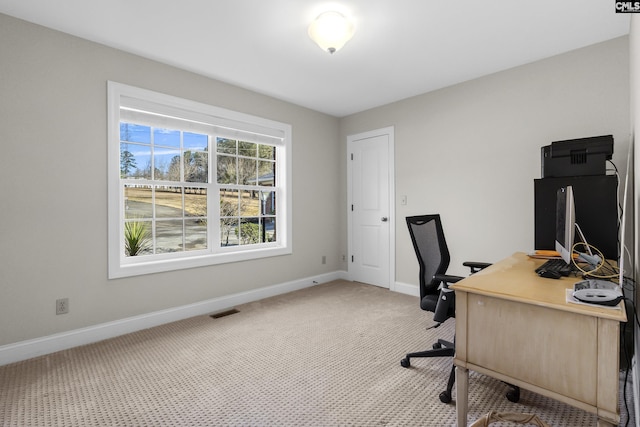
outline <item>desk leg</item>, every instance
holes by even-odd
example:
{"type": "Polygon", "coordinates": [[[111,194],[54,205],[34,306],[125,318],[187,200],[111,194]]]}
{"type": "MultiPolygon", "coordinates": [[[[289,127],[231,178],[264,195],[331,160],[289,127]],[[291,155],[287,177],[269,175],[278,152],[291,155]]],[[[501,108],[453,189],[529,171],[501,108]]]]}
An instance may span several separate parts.
{"type": "Polygon", "coordinates": [[[467,427],[468,395],[468,369],[457,366],[456,369],[456,396],[457,418],[457,427],[467,427]]]}

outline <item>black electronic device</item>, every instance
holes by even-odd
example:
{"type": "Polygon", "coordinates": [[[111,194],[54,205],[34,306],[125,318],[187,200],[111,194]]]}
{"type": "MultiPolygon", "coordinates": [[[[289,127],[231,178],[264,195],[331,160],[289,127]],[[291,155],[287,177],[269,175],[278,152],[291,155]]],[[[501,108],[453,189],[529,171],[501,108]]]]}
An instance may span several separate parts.
{"type": "Polygon", "coordinates": [[[592,137],[558,141],[551,142],[551,145],[543,146],[541,150],[541,178],[576,176],[601,175],[605,175],[606,171],[606,160],[611,160],[613,152],[613,135],[604,135],[592,137]]]}
{"type": "Polygon", "coordinates": [[[552,278],[557,279],[568,276],[576,271],[573,267],[573,264],[567,264],[563,259],[557,258],[559,259],[550,259],[537,268],[536,267],[535,271],[539,276],[547,278],[552,278]]]}
{"type": "Polygon", "coordinates": [[[559,188],[556,193],[555,230],[555,249],[560,255],[560,259],[553,259],[549,260],[535,270],[541,277],[557,279],[563,276],[568,276],[572,271],[572,258],[576,225],[575,220],[575,203],[572,185],[559,188]]]}
{"type": "Polygon", "coordinates": [[[534,249],[541,250],[555,249],[557,196],[558,189],[571,185],[575,201],[575,222],[579,224],[589,243],[599,249],[607,259],[618,259],[619,246],[618,241],[617,177],[613,175],[596,176],[564,177],[538,179],[534,181],[535,205],[535,236],[534,249]]]}
{"type": "Polygon", "coordinates": [[[537,272],[537,273],[540,277],[554,279],[559,279],[563,277],[563,276],[560,272],[552,270],[540,269],[535,271],[537,272]]]}

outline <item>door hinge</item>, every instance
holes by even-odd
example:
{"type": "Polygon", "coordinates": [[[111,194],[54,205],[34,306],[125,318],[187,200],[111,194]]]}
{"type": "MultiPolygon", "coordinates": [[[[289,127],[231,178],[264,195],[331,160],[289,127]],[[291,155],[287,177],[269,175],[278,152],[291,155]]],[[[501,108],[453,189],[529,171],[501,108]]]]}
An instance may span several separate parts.
{"type": "Polygon", "coordinates": [[[354,156],[352,152],[350,155],[352,161],[353,159],[354,161],[354,156]]]}
{"type": "Polygon", "coordinates": [[[351,259],[352,264],[354,261],[354,257],[352,254],[351,259]]]}
{"type": "Polygon", "coordinates": [[[352,203],[351,207],[351,211],[354,211],[354,206],[352,203]]]}

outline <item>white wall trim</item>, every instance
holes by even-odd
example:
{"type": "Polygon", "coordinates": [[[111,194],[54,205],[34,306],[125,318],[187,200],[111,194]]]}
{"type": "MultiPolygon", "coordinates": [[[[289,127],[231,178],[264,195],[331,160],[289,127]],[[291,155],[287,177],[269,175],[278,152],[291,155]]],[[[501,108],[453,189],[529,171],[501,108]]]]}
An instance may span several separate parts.
{"type": "Polygon", "coordinates": [[[418,285],[410,284],[396,281],[394,286],[393,291],[413,296],[415,296],[419,297],[420,294],[418,285]]]}
{"type": "Polygon", "coordinates": [[[335,280],[348,280],[346,270],[333,272],[239,293],[163,310],[69,331],[38,338],[0,346],[0,366],[83,345],[164,324],[196,316],[218,312],[242,304],[310,287],[335,280]]]}

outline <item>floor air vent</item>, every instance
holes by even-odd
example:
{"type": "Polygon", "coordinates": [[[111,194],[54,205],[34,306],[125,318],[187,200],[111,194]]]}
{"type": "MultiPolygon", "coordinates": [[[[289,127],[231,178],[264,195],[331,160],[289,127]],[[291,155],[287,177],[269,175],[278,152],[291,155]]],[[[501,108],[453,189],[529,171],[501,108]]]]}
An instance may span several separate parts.
{"type": "Polygon", "coordinates": [[[217,313],[210,315],[210,317],[216,319],[238,313],[240,312],[236,309],[231,309],[229,310],[217,313]]]}

